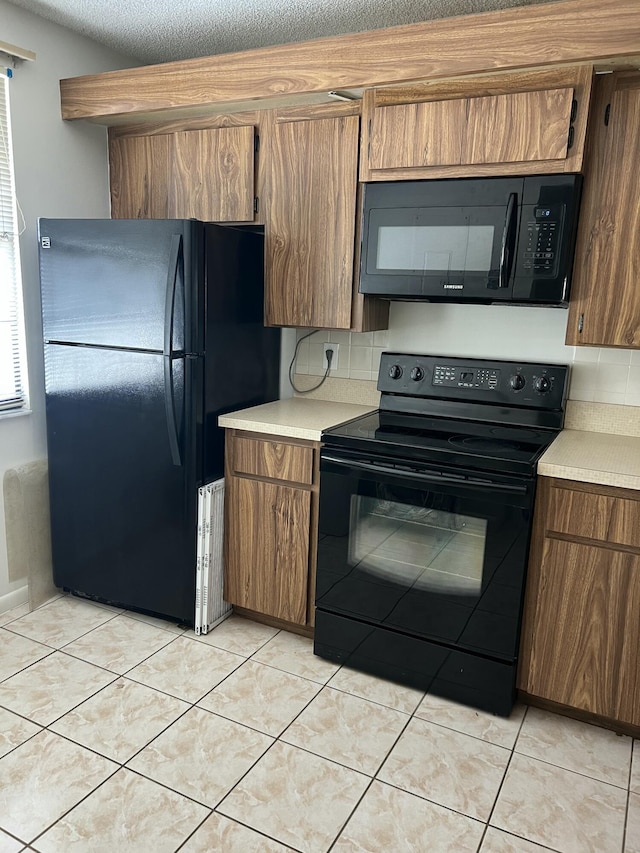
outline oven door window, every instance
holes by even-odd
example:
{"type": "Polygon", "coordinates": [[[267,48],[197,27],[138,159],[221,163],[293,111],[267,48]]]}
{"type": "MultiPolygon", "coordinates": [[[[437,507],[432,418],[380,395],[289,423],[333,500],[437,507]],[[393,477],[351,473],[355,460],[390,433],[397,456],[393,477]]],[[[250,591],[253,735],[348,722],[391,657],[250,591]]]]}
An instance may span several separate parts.
{"type": "Polygon", "coordinates": [[[316,606],[328,611],[456,647],[473,650],[511,659],[517,652],[522,595],[529,539],[530,498],[492,487],[404,485],[401,479],[324,465],[321,476],[316,606]]]}
{"type": "Polygon", "coordinates": [[[409,505],[395,501],[353,494],[351,501],[348,553],[349,564],[376,579],[396,582],[402,576],[418,588],[440,594],[476,596],[481,595],[487,526],[487,520],[442,509],[409,505]]]}

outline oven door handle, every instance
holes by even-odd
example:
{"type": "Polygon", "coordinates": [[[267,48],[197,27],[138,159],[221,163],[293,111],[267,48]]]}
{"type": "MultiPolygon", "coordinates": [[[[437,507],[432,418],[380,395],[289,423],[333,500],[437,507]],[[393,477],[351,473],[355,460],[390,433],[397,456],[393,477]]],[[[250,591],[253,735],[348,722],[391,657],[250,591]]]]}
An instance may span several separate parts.
{"type": "Polygon", "coordinates": [[[511,484],[505,484],[487,480],[476,481],[444,474],[434,474],[423,471],[417,471],[401,466],[385,465],[360,461],[343,459],[328,455],[322,455],[321,460],[342,466],[374,473],[381,473],[413,479],[422,483],[429,483],[437,485],[453,485],[480,490],[522,495],[526,494],[528,489],[527,485],[511,484]]]}

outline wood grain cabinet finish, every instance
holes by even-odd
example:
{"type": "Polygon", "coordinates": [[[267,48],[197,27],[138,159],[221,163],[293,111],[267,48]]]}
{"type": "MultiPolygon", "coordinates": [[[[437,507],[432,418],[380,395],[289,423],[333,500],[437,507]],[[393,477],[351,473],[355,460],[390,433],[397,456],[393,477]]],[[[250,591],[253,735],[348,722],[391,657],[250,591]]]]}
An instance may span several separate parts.
{"type": "Polygon", "coordinates": [[[640,183],[638,168],[640,161],[640,73],[622,72],[598,78],[589,133],[589,147],[579,225],[566,342],[570,345],[585,345],[640,349],[640,206],[638,202],[640,183]]]}
{"type": "Polygon", "coordinates": [[[297,624],[306,623],[311,493],[288,485],[279,485],[234,476],[228,484],[228,547],[226,565],[225,599],[234,605],[297,624]]]}
{"type": "Polygon", "coordinates": [[[177,218],[192,218],[214,222],[229,222],[252,221],[254,217],[254,165],[255,135],[253,127],[243,126],[178,132],[174,134],[174,154],[171,173],[170,202],[171,215],[177,218]]]}
{"type": "Polygon", "coordinates": [[[462,162],[467,120],[467,100],[451,100],[397,105],[379,108],[374,112],[369,153],[369,168],[374,169],[386,169],[457,165],[462,162]]]}
{"type": "Polygon", "coordinates": [[[275,125],[270,147],[269,178],[269,208],[266,225],[266,322],[270,325],[350,329],[351,324],[355,231],[359,120],[356,115],[307,121],[284,122],[275,125]]]}
{"type": "Polygon", "coordinates": [[[473,164],[506,163],[546,161],[565,161],[568,151],[574,91],[572,87],[549,90],[508,94],[484,98],[473,98],[468,101],[468,119],[463,162],[473,164]]]}
{"type": "Polygon", "coordinates": [[[357,238],[359,199],[358,184],[359,104],[341,104],[273,111],[270,130],[263,133],[265,184],[265,323],[271,325],[370,331],[388,328],[389,303],[357,293],[357,238]]]}
{"type": "Polygon", "coordinates": [[[313,623],[313,602],[315,579],[315,542],[317,535],[317,445],[299,440],[280,440],[275,437],[258,437],[254,434],[227,430],[225,488],[225,599],[238,608],[296,625],[310,627],[313,623]]]}
{"type": "Polygon", "coordinates": [[[573,89],[566,88],[541,92],[529,92],[481,98],[475,98],[384,107],[376,111],[372,132],[370,166],[374,169],[505,163],[542,160],[560,160],[566,157],[569,133],[573,89]]]}
{"type": "Polygon", "coordinates": [[[171,138],[168,134],[156,136],[111,136],[109,144],[109,156],[112,218],[167,218],[169,214],[169,201],[168,182],[172,153],[171,138]]]}
{"type": "Polygon", "coordinates": [[[112,218],[196,218],[204,221],[229,222],[254,221],[254,167],[255,131],[253,125],[189,130],[136,136],[111,134],[109,147],[112,218]]]}
{"type": "Polygon", "coordinates": [[[365,93],[364,116],[367,122],[363,141],[366,145],[367,157],[363,158],[360,180],[383,180],[580,171],[591,84],[591,69],[583,68],[570,71],[535,73],[428,86],[417,85],[404,91],[382,90],[365,93]],[[386,103],[394,99],[406,99],[405,103],[386,103]]]}
{"type": "Polygon", "coordinates": [[[619,722],[640,725],[640,510],[640,493],[541,477],[538,496],[526,597],[520,687],[531,695],[619,722]]]}
{"type": "Polygon", "coordinates": [[[287,480],[310,485],[313,481],[313,448],[308,446],[288,444],[276,441],[259,440],[237,437],[234,443],[234,469],[236,473],[250,474],[267,478],[287,480]]]}

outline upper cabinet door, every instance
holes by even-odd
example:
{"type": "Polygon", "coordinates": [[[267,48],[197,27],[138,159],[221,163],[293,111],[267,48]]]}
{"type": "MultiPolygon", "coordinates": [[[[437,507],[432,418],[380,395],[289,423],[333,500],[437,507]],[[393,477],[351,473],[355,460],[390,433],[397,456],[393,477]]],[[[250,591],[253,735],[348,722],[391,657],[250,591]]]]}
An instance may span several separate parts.
{"type": "Polygon", "coordinates": [[[574,89],[570,88],[508,94],[491,97],[469,99],[463,161],[470,164],[507,163],[533,161],[564,160],[567,156],[574,89]]]}
{"type": "Polygon", "coordinates": [[[168,184],[172,147],[172,137],[168,134],[143,136],[111,136],[109,143],[110,185],[111,193],[111,217],[115,219],[127,218],[132,219],[165,218],[169,217],[168,198],[168,184]]]}
{"type": "Polygon", "coordinates": [[[640,207],[638,201],[638,165],[640,161],[640,73],[624,72],[607,76],[598,81],[590,132],[593,136],[590,142],[574,268],[574,276],[566,342],[571,345],[588,345],[640,349],[640,207]]]}
{"type": "Polygon", "coordinates": [[[267,178],[269,200],[266,218],[266,287],[265,312],[267,325],[350,329],[352,315],[359,120],[357,115],[302,121],[287,121],[275,125],[271,139],[267,178]]]}
{"type": "Polygon", "coordinates": [[[241,126],[177,132],[173,134],[174,150],[171,174],[169,211],[173,218],[196,218],[204,221],[221,222],[254,221],[254,166],[255,134],[253,126],[241,126]]]}
{"type": "Polygon", "coordinates": [[[110,137],[111,218],[191,218],[216,222],[252,222],[254,218],[254,182],[255,130],[253,126],[238,126],[135,136],[119,135],[113,131],[110,137]]]}
{"type": "Polygon", "coordinates": [[[446,83],[420,84],[404,89],[369,90],[365,93],[363,111],[363,153],[360,175],[362,181],[573,172],[581,171],[592,76],[592,68],[585,66],[580,68],[521,73],[491,78],[474,78],[446,83]]]}
{"type": "Polygon", "coordinates": [[[369,164],[371,169],[409,168],[461,164],[463,155],[462,151],[467,121],[467,102],[461,99],[453,100],[405,104],[380,108],[374,112],[369,155],[369,164]]]}

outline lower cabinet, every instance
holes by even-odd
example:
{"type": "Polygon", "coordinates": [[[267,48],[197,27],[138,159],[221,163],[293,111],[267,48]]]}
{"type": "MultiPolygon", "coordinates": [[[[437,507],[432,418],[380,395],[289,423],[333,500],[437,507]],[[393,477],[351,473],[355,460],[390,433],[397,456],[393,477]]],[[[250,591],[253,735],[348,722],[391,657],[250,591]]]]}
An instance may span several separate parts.
{"type": "Polygon", "coordinates": [[[620,722],[640,726],[640,492],[541,477],[538,494],[525,606],[525,616],[519,685],[527,694],[620,722]]]}
{"type": "Polygon", "coordinates": [[[319,443],[227,430],[226,444],[225,499],[225,599],[235,606],[268,617],[301,626],[312,627],[317,527],[318,463],[319,443]]]}

